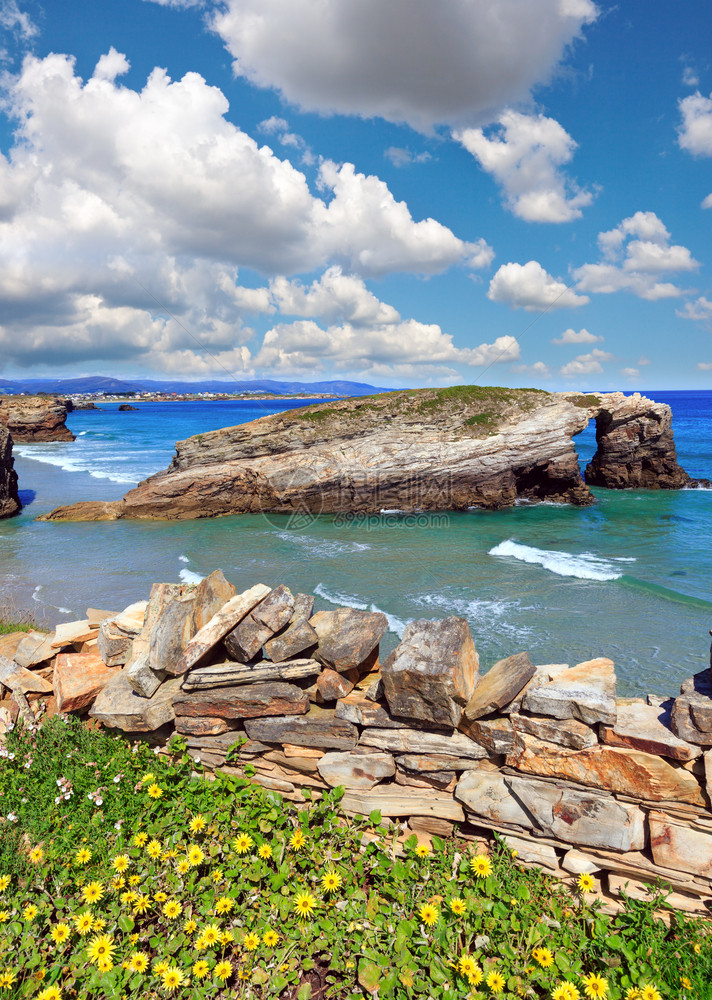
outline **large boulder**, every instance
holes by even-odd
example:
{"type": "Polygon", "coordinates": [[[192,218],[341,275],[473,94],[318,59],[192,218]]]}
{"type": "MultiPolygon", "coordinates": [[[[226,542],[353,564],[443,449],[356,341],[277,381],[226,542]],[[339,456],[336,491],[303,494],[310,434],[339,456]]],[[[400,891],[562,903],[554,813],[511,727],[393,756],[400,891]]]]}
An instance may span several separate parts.
{"type": "Polygon", "coordinates": [[[530,686],[524,695],[523,708],[533,713],[562,719],[575,718],[590,725],[600,722],[609,725],[615,724],[617,715],[616,696],[616,678],[613,661],[606,658],[598,658],[580,663],[557,674],[552,680],[539,686],[530,686]]]}
{"type": "Polygon", "coordinates": [[[242,663],[247,663],[254,659],[268,640],[290,622],[294,606],[294,597],[286,586],[282,585],[272,590],[234,629],[229,632],[224,641],[226,651],[231,658],[242,663]]]}
{"type": "Polygon", "coordinates": [[[671,715],[671,725],[674,733],[682,740],[701,747],[712,747],[712,679],[709,668],[684,681],[681,687],[681,694],[675,699],[671,715]]]}
{"type": "Polygon", "coordinates": [[[115,672],[103,660],[99,652],[95,650],[81,653],[59,653],[56,658],[53,676],[53,688],[58,712],[77,712],[89,706],[108,683],[115,672]]]}
{"type": "Polygon", "coordinates": [[[499,710],[513,701],[535,674],[536,668],[532,663],[527,652],[523,652],[498,661],[485,675],[480,678],[472,696],[465,707],[463,715],[469,721],[475,720],[499,710]]]}
{"type": "Polygon", "coordinates": [[[331,611],[317,611],[309,621],[318,638],[318,645],[312,656],[325,666],[341,673],[357,668],[362,672],[374,665],[378,655],[378,646],[388,627],[388,622],[385,614],[344,607],[331,611]]]}
{"type": "Polygon", "coordinates": [[[478,655],[466,620],[453,616],[442,620],[431,621],[423,620],[413,621],[406,628],[401,642],[383,664],[382,673],[385,696],[392,714],[403,718],[416,719],[440,726],[457,727],[464,708],[472,695],[478,680],[478,655]]]}
{"type": "Polygon", "coordinates": [[[306,713],[309,709],[309,698],[307,693],[295,685],[279,681],[269,681],[244,685],[216,688],[191,692],[181,692],[174,698],[173,705],[177,717],[182,716],[234,719],[297,715],[306,713]]]}

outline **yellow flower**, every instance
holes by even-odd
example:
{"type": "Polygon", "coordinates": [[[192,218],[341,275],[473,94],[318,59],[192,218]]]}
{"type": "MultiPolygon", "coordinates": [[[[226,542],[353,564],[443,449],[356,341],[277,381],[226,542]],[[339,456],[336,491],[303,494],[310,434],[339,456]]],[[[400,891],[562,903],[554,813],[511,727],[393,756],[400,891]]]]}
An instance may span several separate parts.
{"type": "Polygon", "coordinates": [[[166,893],[162,891],[154,893],[154,898],[155,902],[160,903],[164,903],[168,898],[166,893]]]}
{"type": "Polygon", "coordinates": [[[183,875],[187,873],[190,868],[190,864],[186,858],[181,858],[176,865],[176,869],[179,874],[183,875]]]}
{"type": "Polygon", "coordinates": [[[249,932],[249,933],[245,935],[244,941],[244,945],[245,949],[249,951],[253,951],[257,949],[260,943],[260,939],[259,935],[253,932],[249,932]]]}
{"type": "Polygon", "coordinates": [[[141,879],[137,873],[128,877],[130,878],[128,880],[130,886],[136,886],[140,883],[141,879]]]}
{"type": "Polygon", "coordinates": [[[505,984],[505,980],[501,973],[497,971],[492,971],[486,978],[486,983],[491,993],[496,994],[500,993],[504,990],[505,984]]]}
{"type": "Polygon", "coordinates": [[[92,930],[94,922],[94,919],[91,913],[84,912],[74,917],[75,928],[80,935],[84,936],[92,930]]]}
{"type": "Polygon", "coordinates": [[[62,1000],[62,993],[59,987],[55,986],[51,986],[46,988],[37,995],[36,1000],[62,1000]]]}
{"type": "Polygon", "coordinates": [[[178,967],[168,967],[160,974],[163,986],[168,991],[172,992],[184,983],[185,979],[184,973],[178,967]]]}
{"type": "Polygon", "coordinates": [[[241,854],[247,853],[253,845],[253,841],[250,835],[245,833],[241,833],[233,839],[232,846],[236,853],[241,854]]]}
{"type": "Polygon", "coordinates": [[[4,892],[9,886],[11,880],[9,875],[0,876],[0,892],[4,892]]]}
{"type": "Polygon", "coordinates": [[[272,850],[268,844],[264,843],[258,848],[258,854],[259,858],[263,860],[267,860],[272,858],[272,850]]]}
{"type": "Polygon", "coordinates": [[[127,855],[117,855],[113,860],[112,864],[116,872],[123,873],[128,868],[129,864],[129,859],[127,855]]]}
{"type": "Polygon", "coordinates": [[[553,1000],[580,1000],[580,994],[578,988],[573,984],[567,981],[566,981],[557,984],[551,994],[553,1000]]]}
{"type": "Polygon", "coordinates": [[[32,922],[36,917],[38,913],[38,908],[33,904],[28,904],[22,912],[22,916],[24,920],[28,922],[32,922]]]}
{"type": "Polygon", "coordinates": [[[202,814],[198,814],[192,818],[189,824],[189,831],[194,835],[203,831],[206,825],[206,819],[202,814]]]}
{"type": "Polygon", "coordinates": [[[40,863],[44,858],[44,852],[42,848],[38,846],[32,849],[29,853],[29,859],[32,864],[36,865],[40,863]]]}
{"type": "Polygon", "coordinates": [[[430,849],[427,844],[422,843],[417,845],[415,849],[415,853],[418,857],[422,858],[427,857],[430,853],[430,849]]]}
{"type": "Polygon", "coordinates": [[[16,975],[14,971],[8,968],[7,968],[2,972],[0,974],[0,988],[4,988],[8,989],[16,982],[16,975]]]}
{"type": "Polygon", "coordinates": [[[184,926],[184,930],[186,934],[193,934],[197,928],[197,924],[195,920],[189,919],[184,926]]]}
{"type": "Polygon", "coordinates": [[[268,929],[263,936],[263,941],[266,946],[271,947],[275,947],[279,940],[279,936],[273,929],[268,929]]]}
{"type": "Polygon", "coordinates": [[[52,939],[56,945],[62,944],[66,941],[70,934],[70,928],[66,923],[60,922],[53,926],[50,932],[52,939]]]}
{"type": "Polygon", "coordinates": [[[92,881],[83,888],[81,893],[83,898],[86,903],[95,903],[101,900],[104,894],[103,886],[100,882],[92,881]]]}
{"type": "Polygon", "coordinates": [[[306,842],[306,839],[301,829],[297,829],[292,836],[289,843],[290,843],[291,848],[298,851],[303,847],[306,842]]]}
{"type": "Polygon", "coordinates": [[[156,860],[160,858],[162,853],[162,845],[158,840],[154,839],[149,842],[146,848],[146,852],[150,858],[156,860]]]}
{"type": "Polygon", "coordinates": [[[0,910],[0,924],[5,923],[9,920],[10,914],[8,910],[0,910]]]}
{"type": "Polygon", "coordinates": [[[191,845],[187,851],[186,858],[191,868],[192,867],[197,867],[204,861],[204,854],[201,848],[196,845],[191,845]]]}
{"type": "Polygon", "coordinates": [[[155,777],[154,773],[148,772],[142,777],[141,782],[146,783],[154,781],[155,777]]]}
{"type": "Polygon", "coordinates": [[[314,896],[308,892],[297,893],[295,898],[294,907],[297,914],[300,918],[306,918],[312,916],[316,903],[314,896]]]}
{"type": "Polygon", "coordinates": [[[92,853],[89,849],[85,848],[80,848],[77,852],[75,856],[74,863],[78,866],[82,866],[89,862],[92,857],[92,853]]]}
{"type": "Polygon", "coordinates": [[[681,984],[684,988],[689,989],[690,989],[692,985],[691,982],[688,977],[683,975],[682,977],[681,975],[681,984]]]}
{"type": "Polygon", "coordinates": [[[199,960],[194,964],[192,969],[194,977],[197,979],[201,979],[206,977],[209,971],[209,967],[207,962],[203,960],[199,960]]]}
{"type": "Polygon", "coordinates": [[[483,974],[481,968],[475,959],[471,956],[463,953],[460,957],[457,963],[457,971],[468,980],[471,985],[476,986],[483,980],[483,974]]]}
{"type": "Polygon", "coordinates": [[[220,944],[224,946],[233,941],[233,936],[231,931],[222,931],[219,938],[220,944]]]}
{"type": "Polygon", "coordinates": [[[113,953],[116,947],[111,936],[104,934],[105,935],[95,936],[89,944],[87,950],[88,956],[91,961],[97,964],[113,960],[113,953]]]}
{"type": "Polygon", "coordinates": [[[145,845],[148,839],[147,833],[143,832],[139,832],[134,836],[133,841],[134,846],[141,848],[145,845]]]}
{"type": "Polygon", "coordinates": [[[581,892],[591,891],[595,886],[595,881],[591,875],[586,873],[581,873],[577,881],[577,886],[581,892]]]}
{"type": "Polygon", "coordinates": [[[211,879],[212,878],[213,883],[217,885],[223,879],[223,874],[221,870],[217,869],[212,873],[211,879]]]}
{"type": "Polygon", "coordinates": [[[552,952],[547,948],[541,947],[533,949],[532,955],[537,963],[544,968],[552,966],[554,959],[552,952]]]}
{"type": "Polygon", "coordinates": [[[428,927],[432,926],[437,922],[439,914],[437,908],[431,904],[422,904],[419,910],[419,915],[422,922],[428,927]]]}
{"type": "Polygon", "coordinates": [[[159,960],[153,967],[153,971],[155,975],[160,976],[169,968],[168,962],[165,960],[159,960]]]}
{"type": "Polygon", "coordinates": [[[661,994],[657,988],[653,984],[648,984],[640,991],[641,1000],[662,1000],[661,994]]]}
{"type": "Polygon", "coordinates": [[[125,879],[121,876],[117,876],[112,879],[111,884],[111,888],[116,891],[123,889],[125,885],[125,879]]]}
{"type": "Polygon", "coordinates": [[[596,1000],[606,996],[609,990],[609,986],[607,980],[596,973],[591,973],[583,977],[584,989],[586,996],[592,1000],[596,1000]]]}
{"type": "Polygon", "coordinates": [[[122,893],[120,898],[122,903],[130,905],[133,904],[138,897],[137,893],[133,890],[129,890],[122,893]]]}
{"type": "Polygon", "coordinates": [[[234,900],[230,897],[223,896],[218,899],[215,905],[216,912],[221,915],[231,912],[234,906],[234,900]]]}
{"type": "Polygon", "coordinates": [[[195,950],[201,951],[205,950],[208,946],[201,932],[196,939],[194,943],[195,950]]]}
{"type": "Polygon", "coordinates": [[[470,869],[477,878],[484,878],[488,876],[492,873],[492,866],[488,857],[484,855],[476,855],[470,862],[470,869]]]}
{"type": "Polygon", "coordinates": [[[163,913],[170,919],[176,919],[182,912],[182,906],[177,900],[168,900],[163,907],[163,913]]]}
{"type": "Polygon", "coordinates": [[[133,903],[133,912],[138,915],[146,913],[150,906],[150,897],[145,894],[138,894],[133,903]]]}
{"type": "Polygon", "coordinates": [[[342,879],[340,875],[332,870],[324,874],[321,879],[321,885],[324,892],[331,893],[338,891],[342,884],[342,879]]]}
{"type": "Polygon", "coordinates": [[[129,970],[135,972],[142,974],[146,972],[149,963],[148,956],[142,951],[138,951],[133,953],[129,961],[128,966],[129,970]]]}
{"type": "Polygon", "coordinates": [[[104,919],[95,917],[93,923],[93,927],[92,929],[98,932],[104,928],[106,922],[104,919]]]}
{"type": "Polygon", "coordinates": [[[201,936],[204,941],[206,946],[212,946],[218,943],[220,935],[220,929],[214,925],[208,925],[203,930],[201,936]]]}
{"type": "Polygon", "coordinates": [[[218,962],[213,971],[213,977],[224,983],[229,978],[233,971],[231,963],[227,960],[223,960],[218,962]]]}
{"type": "Polygon", "coordinates": [[[701,952],[701,946],[698,942],[693,945],[693,950],[696,954],[700,954],[701,952]]]}
{"type": "Polygon", "coordinates": [[[460,897],[453,897],[448,903],[449,908],[454,915],[461,916],[466,912],[466,904],[460,897]]]}
{"type": "Polygon", "coordinates": [[[630,987],[626,992],[626,1000],[640,1000],[641,990],[637,987],[630,987]]]}

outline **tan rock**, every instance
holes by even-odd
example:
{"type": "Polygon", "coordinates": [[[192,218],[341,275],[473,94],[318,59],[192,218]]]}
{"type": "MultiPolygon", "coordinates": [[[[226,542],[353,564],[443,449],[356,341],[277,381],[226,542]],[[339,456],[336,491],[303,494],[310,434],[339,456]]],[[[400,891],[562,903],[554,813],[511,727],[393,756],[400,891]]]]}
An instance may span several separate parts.
{"type": "Polygon", "coordinates": [[[390,785],[387,789],[375,788],[369,792],[353,790],[346,791],[339,805],[347,813],[369,816],[372,811],[378,810],[383,817],[433,816],[442,819],[460,822],[464,821],[464,813],[461,806],[448,794],[440,793],[432,790],[398,789],[390,785]]]}
{"type": "Polygon", "coordinates": [[[150,637],[147,663],[153,672],[161,678],[174,673],[175,668],[193,635],[193,622],[196,601],[194,592],[184,594],[169,601],[156,618],[150,637]]]}
{"type": "Polygon", "coordinates": [[[284,681],[299,680],[318,675],[322,669],[321,664],[314,660],[306,659],[297,659],[283,662],[260,661],[254,664],[244,664],[228,661],[194,669],[185,675],[182,685],[183,690],[189,691],[247,684],[263,681],[284,681]]]}
{"type": "Polygon", "coordinates": [[[513,793],[504,776],[498,773],[481,771],[474,769],[463,772],[459,780],[455,792],[455,797],[464,804],[469,813],[497,824],[512,825],[530,829],[535,825],[532,816],[513,793]]]}
{"type": "Polygon", "coordinates": [[[420,788],[432,788],[450,793],[454,792],[457,782],[457,774],[453,771],[419,772],[412,772],[397,766],[395,776],[395,783],[402,786],[420,788]]]}
{"type": "Polygon", "coordinates": [[[345,719],[357,725],[372,727],[401,729],[406,728],[406,723],[392,718],[389,714],[386,706],[370,699],[368,693],[356,690],[347,696],[338,700],[335,709],[336,718],[345,719]]]}
{"type": "Polygon", "coordinates": [[[0,684],[13,692],[25,695],[31,692],[44,693],[52,693],[52,685],[37,672],[30,671],[20,666],[14,661],[0,655],[0,684]]]}
{"type": "Polygon", "coordinates": [[[599,658],[581,663],[560,673],[545,685],[528,687],[523,700],[523,708],[532,713],[560,718],[576,718],[590,725],[600,722],[613,726],[616,720],[616,678],[613,661],[606,658],[599,658]]]}
{"type": "Polygon", "coordinates": [[[559,870],[559,860],[557,852],[552,846],[508,834],[504,834],[503,839],[511,851],[516,851],[518,859],[526,863],[536,865],[543,868],[555,871],[559,870]]]}
{"type": "Polygon", "coordinates": [[[515,730],[531,735],[541,740],[573,749],[583,749],[597,745],[598,739],[595,730],[584,723],[574,719],[552,719],[542,716],[530,716],[514,713],[510,717],[515,730]]]}
{"type": "Polygon", "coordinates": [[[371,746],[397,753],[427,754],[466,758],[476,760],[488,756],[485,748],[475,743],[463,734],[457,732],[450,735],[407,729],[369,728],[364,729],[359,740],[359,746],[371,746]]]}
{"type": "Polygon", "coordinates": [[[434,754],[404,754],[396,757],[396,763],[401,767],[409,771],[430,773],[438,771],[447,771],[458,772],[472,769],[475,765],[471,758],[442,756],[434,754]]]}
{"type": "Polygon", "coordinates": [[[84,642],[90,639],[97,638],[99,629],[90,627],[89,622],[87,619],[60,624],[56,626],[54,637],[50,644],[53,650],[59,649],[80,642],[84,642]]]}
{"type": "Polygon", "coordinates": [[[223,608],[213,616],[207,624],[197,632],[184,651],[180,659],[169,672],[179,677],[199,664],[202,659],[250,612],[259,601],[269,593],[269,588],[262,584],[258,584],[243,593],[231,598],[223,608]]]}
{"type": "Polygon", "coordinates": [[[14,659],[17,649],[21,642],[25,640],[27,636],[26,631],[19,631],[0,636],[0,655],[9,659],[14,659]]]}
{"type": "Polygon", "coordinates": [[[58,712],[73,712],[82,710],[92,703],[114,674],[114,671],[107,666],[98,652],[87,653],[59,653],[56,658],[53,677],[53,687],[58,712]]]}
{"type": "Polygon", "coordinates": [[[99,628],[102,622],[107,619],[114,619],[119,612],[92,608],[88,608],[86,612],[86,617],[91,628],[99,628]]]}
{"type": "Polygon", "coordinates": [[[122,611],[111,618],[119,630],[128,635],[134,637],[142,631],[148,606],[148,602],[142,600],[131,604],[122,611]]]}
{"type": "Polygon", "coordinates": [[[263,652],[266,657],[274,661],[283,661],[309,650],[311,653],[318,642],[318,636],[306,617],[301,617],[293,620],[287,629],[267,641],[263,648],[263,652]]]}
{"type": "Polygon", "coordinates": [[[453,822],[435,817],[417,816],[412,816],[408,818],[408,826],[417,833],[424,833],[445,838],[452,836],[455,827],[453,822]]]}
{"type": "MultiPolygon", "coordinates": [[[[656,886],[611,873],[608,877],[608,890],[615,896],[624,896],[650,903],[655,897],[657,890],[656,886]]],[[[704,901],[695,896],[679,892],[666,893],[665,901],[666,906],[671,908],[673,912],[683,912],[708,916],[709,910],[704,901]]]]}
{"type": "Polygon", "coordinates": [[[151,732],[174,720],[175,716],[172,702],[179,690],[179,680],[166,681],[151,698],[142,698],[133,691],[127,682],[125,670],[116,670],[114,675],[97,697],[89,713],[94,718],[111,728],[116,728],[129,732],[151,732]]]}
{"type": "Polygon", "coordinates": [[[422,720],[436,725],[457,727],[464,707],[470,699],[477,683],[479,658],[466,620],[453,616],[446,619],[434,621],[418,620],[407,625],[401,642],[382,665],[382,676],[385,696],[391,713],[401,718],[422,720]]]}
{"type": "Polygon", "coordinates": [[[356,755],[352,753],[327,753],[316,764],[322,778],[332,787],[342,786],[348,789],[370,789],[384,778],[392,777],[396,771],[394,759],[387,753],[375,753],[356,755]]]}
{"type": "Polygon", "coordinates": [[[536,670],[527,653],[523,652],[498,661],[485,675],[480,678],[472,696],[465,707],[463,715],[469,722],[497,711],[512,702],[521,692],[534,675],[536,670]]]}
{"type": "Polygon", "coordinates": [[[526,735],[524,749],[507,757],[507,764],[521,771],[536,775],[563,779],[648,801],[672,800],[704,806],[700,787],[695,777],[682,768],[675,768],[660,757],[638,751],[602,746],[579,751],[553,746],[526,735]]]}
{"type": "Polygon", "coordinates": [[[325,755],[323,751],[319,751],[320,757],[314,758],[306,754],[302,755],[288,755],[282,751],[268,749],[259,759],[275,763],[288,770],[302,774],[315,775],[319,774],[317,766],[319,758],[325,755]]]}
{"type": "Polygon", "coordinates": [[[134,638],[131,651],[131,659],[127,663],[126,678],[131,688],[140,696],[151,698],[167,675],[162,671],[154,670],[149,662],[151,641],[158,619],[169,603],[183,595],[186,589],[183,585],[168,583],[156,583],[152,585],[144,617],[144,623],[142,629],[134,638]]]}
{"type": "Polygon", "coordinates": [[[709,669],[700,672],[684,682],[681,687],[681,694],[676,698],[672,708],[671,723],[674,733],[680,738],[690,743],[705,747],[712,747],[712,676],[709,669]]]}
{"type": "Polygon", "coordinates": [[[650,843],[654,861],[658,865],[712,879],[712,832],[705,832],[692,828],[672,819],[663,812],[651,811],[649,815],[650,843]]]}
{"type": "Polygon", "coordinates": [[[460,724],[459,729],[476,742],[481,744],[493,755],[511,754],[523,748],[524,744],[522,738],[518,736],[509,717],[505,716],[489,719],[481,718],[467,720],[463,714],[460,724]]]}
{"type": "Polygon", "coordinates": [[[536,665],[534,675],[519,694],[510,702],[500,709],[501,714],[510,714],[513,712],[521,712],[523,700],[529,688],[538,687],[550,681],[560,673],[571,668],[568,663],[555,664],[536,665]]]}
{"type": "Polygon", "coordinates": [[[316,682],[318,698],[322,702],[333,702],[338,699],[346,697],[353,691],[354,685],[345,675],[340,674],[329,668],[325,668],[319,676],[316,682]]]}
{"type": "Polygon", "coordinates": [[[181,691],[174,699],[173,705],[176,717],[183,716],[231,719],[249,719],[274,716],[288,716],[305,714],[309,708],[309,697],[303,690],[293,684],[277,681],[268,681],[251,684],[189,692],[181,691]]]}
{"type": "Polygon", "coordinates": [[[230,727],[224,719],[218,718],[200,717],[196,718],[188,716],[176,716],[175,723],[176,732],[182,735],[199,736],[210,736],[219,735],[229,731],[230,727]]]}
{"type": "Polygon", "coordinates": [[[314,747],[321,749],[350,750],[355,746],[358,738],[358,729],[347,721],[336,718],[333,709],[329,709],[312,706],[306,715],[277,718],[247,719],[245,723],[246,732],[250,738],[267,743],[292,744],[314,747]]]}
{"type": "Polygon", "coordinates": [[[100,624],[97,640],[98,652],[106,666],[116,666],[126,664],[131,657],[133,642],[133,637],[122,630],[111,620],[105,620],[100,624]]]}
{"type": "Polygon", "coordinates": [[[52,648],[54,637],[52,633],[48,634],[43,632],[32,630],[27,634],[25,639],[20,642],[13,658],[21,667],[32,668],[52,658],[56,653],[56,649],[52,648]]]}
{"type": "Polygon", "coordinates": [[[307,758],[318,760],[324,756],[324,751],[319,750],[314,748],[284,744],[283,747],[283,752],[286,757],[307,758]]]}
{"type": "Polygon", "coordinates": [[[586,874],[594,874],[600,871],[602,866],[599,860],[575,849],[570,849],[564,856],[561,863],[563,868],[575,875],[586,874]]]}
{"type": "Polygon", "coordinates": [[[665,709],[638,703],[622,705],[619,701],[616,724],[612,727],[601,727],[601,736],[604,743],[614,746],[631,748],[685,762],[689,761],[699,756],[702,752],[700,747],[686,742],[675,735],[670,729],[670,714],[665,709]]]}
{"type": "Polygon", "coordinates": [[[367,665],[372,665],[372,661],[377,657],[378,644],[388,628],[388,623],[385,614],[344,607],[331,611],[317,611],[308,622],[318,635],[318,645],[313,656],[326,667],[330,667],[341,674],[353,668],[358,668],[364,672],[367,665]]]}
{"type": "Polygon", "coordinates": [[[712,803],[712,750],[708,750],[704,755],[705,777],[707,795],[712,803]]]}
{"type": "Polygon", "coordinates": [[[200,581],[194,592],[194,602],[193,619],[191,631],[193,635],[205,626],[216,613],[230,600],[236,595],[236,588],[226,580],[222,571],[218,569],[200,581]]]}
{"type": "Polygon", "coordinates": [[[645,844],[645,817],[643,811],[634,805],[621,802],[608,795],[562,787],[532,778],[511,775],[505,779],[510,788],[543,832],[565,842],[620,851],[642,850],[645,844]]]}

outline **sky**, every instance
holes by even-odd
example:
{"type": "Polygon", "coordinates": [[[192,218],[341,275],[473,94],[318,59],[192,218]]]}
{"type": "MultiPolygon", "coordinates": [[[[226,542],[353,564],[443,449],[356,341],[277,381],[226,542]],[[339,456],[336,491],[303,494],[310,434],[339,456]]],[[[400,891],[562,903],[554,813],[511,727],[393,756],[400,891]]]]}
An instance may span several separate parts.
{"type": "Polygon", "coordinates": [[[0,378],[103,374],[121,377],[354,379],[388,387],[471,383],[563,389],[708,388],[712,377],[712,15],[703,0],[300,0],[0,0],[0,378]]]}

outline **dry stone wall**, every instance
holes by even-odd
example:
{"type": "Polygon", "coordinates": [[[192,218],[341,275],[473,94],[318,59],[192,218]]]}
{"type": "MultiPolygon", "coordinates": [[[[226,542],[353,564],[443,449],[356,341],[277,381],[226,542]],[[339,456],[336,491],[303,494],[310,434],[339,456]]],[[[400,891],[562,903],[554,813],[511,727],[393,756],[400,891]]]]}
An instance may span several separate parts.
{"type": "Polygon", "coordinates": [[[599,872],[612,893],[644,891],[645,885],[661,878],[674,892],[674,906],[695,912],[712,910],[712,674],[706,669],[684,683],[678,698],[617,698],[614,662],[603,657],[581,663],[534,664],[526,652],[515,653],[480,676],[475,640],[463,618],[411,622],[395,650],[381,664],[378,647],[388,625],[382,614],[345,607],[313,613],[314,597],[258,584],[239,594],[218,570],[198,585],[154,584],[148,599],[117,613],[89,608],[86,620],[59,625],[53,634],[21,634],[0,638],[0,736],[19,715],[61,711],[82,712],[106,726],[163,746],[176,732],[207,769],[247,773],[255,781],[297,802],[342,785],[344,811],[368,816],[374,811],[420,834],[480,836],[497,832],[528,862],[558,874],[599,872]]]}

